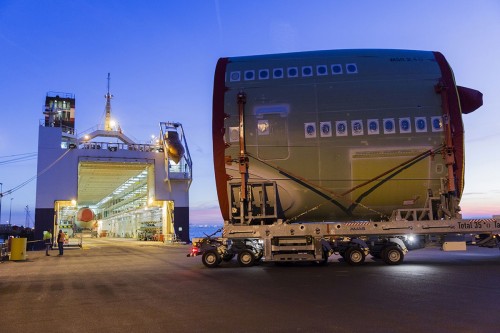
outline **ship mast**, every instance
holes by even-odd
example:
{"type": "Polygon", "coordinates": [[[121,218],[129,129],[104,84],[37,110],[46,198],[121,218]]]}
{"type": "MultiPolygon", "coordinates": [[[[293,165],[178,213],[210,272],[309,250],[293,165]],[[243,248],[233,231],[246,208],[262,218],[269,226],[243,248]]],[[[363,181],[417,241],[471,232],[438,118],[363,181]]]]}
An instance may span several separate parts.
{"type": "Polygon", "coordinates": [[[113,131],[113,129],[111,125],[111,98],[114,96],[110,94],[110,73],[108,73],[107,82],[108,80],[107,87],[107,93],[105,96],[106,100],[106,104],[105,111],[106,111],[105,116],[105,131],[113,131]]]}

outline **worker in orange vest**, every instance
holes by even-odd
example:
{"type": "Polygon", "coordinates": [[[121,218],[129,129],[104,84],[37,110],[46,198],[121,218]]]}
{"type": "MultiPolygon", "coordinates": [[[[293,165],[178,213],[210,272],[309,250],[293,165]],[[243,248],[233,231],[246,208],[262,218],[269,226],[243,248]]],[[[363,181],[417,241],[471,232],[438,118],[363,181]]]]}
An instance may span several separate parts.
{"type": "Polygon", "coordinates": [[[63,254],[63,246],[65,239],[65,235],[63,231],[61,230],[60,229],[58,235],[57,240],[59,252],[59,256],[62,256],[63,254]]]}

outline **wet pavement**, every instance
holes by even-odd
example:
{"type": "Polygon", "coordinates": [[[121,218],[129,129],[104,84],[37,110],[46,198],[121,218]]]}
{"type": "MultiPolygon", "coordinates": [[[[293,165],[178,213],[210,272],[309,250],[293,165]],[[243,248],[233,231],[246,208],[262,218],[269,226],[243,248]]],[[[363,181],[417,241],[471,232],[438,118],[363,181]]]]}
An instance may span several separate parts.
{"type": "Polygon", "coordinates": [[[82,248],[66,249],[62,257],[57,256],[57,249],[49,257],[42,251],[28,252],[27,261],[8,261],[0,264],[0,332],[297,332],[500,332],[500,250],[472,247],[466,252],[444,252],[435,247],[412,251],[407,255],[403,264],[398,266],[387,266],[382,262],[369,259],[364,266],[352,267],[332,255],[326,268],[307,264],[280,266],[265,262],[250,268],[240,268],[235,260],[214,269],[204,268],[200,258],[188,258],[189,246],[134,241],[123,239],[84,239],[82,248]]]}

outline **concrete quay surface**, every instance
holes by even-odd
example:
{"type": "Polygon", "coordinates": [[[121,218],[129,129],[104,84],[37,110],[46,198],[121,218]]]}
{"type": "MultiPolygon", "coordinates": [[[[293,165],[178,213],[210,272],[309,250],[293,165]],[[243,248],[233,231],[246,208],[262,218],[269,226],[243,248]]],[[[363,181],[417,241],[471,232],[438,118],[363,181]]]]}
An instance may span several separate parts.
{"type": "Polygon", "coordinates": [[[240,268],[235,260],[214,269],[204,268],[200,258],[187,258],[190,247],[186,245],[167,246],[160,243],[104,239],[85,239],[83,248],[66,249],[60,258],[56,249],[47,257],[44,251],[28,252],[27,261],[7,261],[0,264],[0,332],[258,332],[500,332],[500,250],[468,246],[468,252],[444,252],[435,247],[411,251],[400,266],[389,266],[380,261],[367,260],[364,266],[352,267],[333,255],[326,267],[304,264],[280,266],[265,262],[249,268],[240,268]]]}

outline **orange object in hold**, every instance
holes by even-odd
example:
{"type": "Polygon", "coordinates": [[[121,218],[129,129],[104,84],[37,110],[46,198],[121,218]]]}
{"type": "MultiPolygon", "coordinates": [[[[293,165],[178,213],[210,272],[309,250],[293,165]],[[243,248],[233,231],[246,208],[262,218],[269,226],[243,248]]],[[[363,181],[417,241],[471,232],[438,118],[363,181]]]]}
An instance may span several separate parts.
{"type": "Polygon", "coordinates": [[[77,215],[77,220],[85,222],[88,222],[93,220],[95,215],[94,216],[94,212],[89,208],[85,207],[78,210],[77,215]]]}

